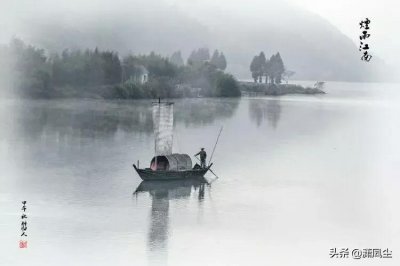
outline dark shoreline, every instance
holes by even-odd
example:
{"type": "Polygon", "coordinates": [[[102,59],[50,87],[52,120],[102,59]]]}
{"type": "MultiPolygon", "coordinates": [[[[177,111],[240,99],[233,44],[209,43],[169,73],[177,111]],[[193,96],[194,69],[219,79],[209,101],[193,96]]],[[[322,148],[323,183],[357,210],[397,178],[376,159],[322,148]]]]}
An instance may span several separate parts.
{"type": "Polygon", "coordinates": [[[242,89],[242,95],[259,95],[278,96],[290,94],[304,94],[308,95],[321,94],[326,94],[326,92],[320,89],[316,88],[308,87],[304,87],[300,85],[294,84],[268,84],[262,83],[246,82],[243,81],[239,82],[242,89]]]}
{"type": "MultiPolygon", "coordinates": [[[[18,97],[18,98],[39,99],[92,99],[115,100],[120,100],[124,98],[116,97],[114,93],[118,85],[104,85],[100,86],[88,86],[76,87],[72,86],[58,87],[48,91],[46,95],[39,93],[28,96],[27,95],[18,97]]],[[[321,94],[327,94],[322,90],[317,88],[305,87],[295,84],[270,84],[239,81],[238,82],[242,96],[278,96],[294,94],[312,95],[321,94]]],[[[187,99],[199,98],[200,97],[190,93],[185,93],[185,96],[175,97],[171,96],[166,98],[189,98],[187,99]]],[[[202,98],[228,98],[221,96],[199,96],[202,98]]],[[[126,99],[154,99],[154,97],[141,97],[139,98],[125,98],[126,99]]]]}

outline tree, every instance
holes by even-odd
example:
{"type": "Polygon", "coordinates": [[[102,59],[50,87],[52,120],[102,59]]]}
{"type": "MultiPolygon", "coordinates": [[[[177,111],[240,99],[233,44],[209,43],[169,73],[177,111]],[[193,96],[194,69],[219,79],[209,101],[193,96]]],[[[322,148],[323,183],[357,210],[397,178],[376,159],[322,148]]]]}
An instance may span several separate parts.
{"type": "Polygon", "coordinates": [[[217,67],[222,70],[224,71],[225,70],[227,66],[227,62],[225,57],[223,53],[221,51],[220,57],[219,55],[218,63],[217,67]]]}
{"type": "Polygon", "coordinates": [[[208,48],[200,48],[198,51],[198,53],[199,61],[203,61],[204,62],[209,60],[210,59],[210,55],[209,50],[208,48]]]}
{"type": "Polygon", "coordinates": [[[226,69],[227,65],[226,59],[223,53],[221,52],[220,54],[218,50],[215,50],[212,57],[211,56],[210,64],[214,65],[215,66],[219,69],[224,71],[226,69]]]}
{"type": "Polygon", "coordinates": [[[259,75],[260,64],[259,63],[259,58],[256,54],[256,56],[254,56],[252,61],[250,65],[250,70],[252,74],[252,78],[254,79],[254,83],[257,83],[259,75]]]}
{"type": "Polygon", "coordinates": [[[116,84],[121,82],[122,67],[117,53],[116,53],[108,51],[101,53],[102,61],[102,67],[104,75],[103,80],[103,84],[116,84]]]}
{"type": "Polygon", "coordinates": [[[260,54],[259,55],[254,57],[250,65],[250,70],[252,73],[252,77],[253,77],[255,84],[258,80],[261,84],[262,80],[262,77],[264,73],[264,70],[266,66],[266,58],[264,52],[260,52],[260,54]]]}
{"type": "Polygon", "coordinates": [[[125,82],[131,78],[131,77],[135,77],[141,74],[141,70],[140,67],[142,64],[139,59],[138,57],[131,55],[124,57],[122,63],[122,81],[125,82]]]}
{"type": "Polygon", "coordinates": [[[223,73],[224,72],[220,72],[217,76],[216,81],[216,91],[217,95],[215,96],[226,97],[237,97],[241,95],[240,87],[238,83],[234,77],[232,75],[223,73]]]}
{"type": "Polygon", "coordinates": [[[44,97],[48,97],[50,92],[51,86],[50,71],[51,69],[48,61],[43,49],[38,49],[30,45],[26,45],[22,40],[14,38],[4,52],[4,53],[8,55],[9,59],[3,57],[2,60],[6,59],[9,63],[4,66],[10,74],[13,78],[13,88],[15,93],[24,96],[31,96],[35,97],[39,96],[44,97]]]}
{"type": "Polygon", "coordinates": [[[291,78],[296,72],[289,70],[285,70],[285,71],[282,76],[283,78],[286,82],[287,84],[288,82],[290,77],[291,78]]]}
{"type": "Polygon", "coordinates": [[[210,60],[210,63],[217,67],[218,67],[219,61],[219,57],[220,55],[218,50],[215,50],[210,60]]]}
{"type": "Polygon", "coordinates": [[[177,51],[173,53],[170,59],[170,62],[174,64],[179,67],[183,66],[184,64],[183,57],[182,59],[181,51],[177,51]]]}
{"type": "Polygon", "coordinates": [[[276,54],[271,56],[270,63],[271,61],[271,67],[272,83],[280,84],[282,79],[282,76],[285,70],[284,64],[279,52],[276,54]]]}
{"type": "Polygon", "coordinates": [[[202,64],[208,61],[209,61],[210,57],[209,50],[208,48],[200,48],[197,50],[193,50],[188,59],[188,64],[191,65],[197,65],[202,64]]]}
{"type": "Polygon", "coordinates": [[[265,64],[264,71],[265,79],[265,83],[268,83],[270,81],[272,84],[272,65],[271,60],[267,60],[265,64]]]}
{"type": "Polygon", "coordinates": [[[264,73],[266,62],[266,58],[264,52],[260,52],[260,55],[258,56],[259,64],[259,82],[262,83],[262,77],[264,73]]]}

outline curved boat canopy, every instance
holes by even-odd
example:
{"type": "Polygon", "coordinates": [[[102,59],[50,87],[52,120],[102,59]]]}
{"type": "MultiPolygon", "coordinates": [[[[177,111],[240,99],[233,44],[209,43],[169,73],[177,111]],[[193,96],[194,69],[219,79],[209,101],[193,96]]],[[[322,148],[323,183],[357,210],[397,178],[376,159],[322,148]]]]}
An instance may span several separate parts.
{"type": "Polygon", "coordinates": [[[171,171],[190,170],[192,169],[192,161],[189,155],[187,154],[172,154],[170,155],[161,155],[153,157],[150,164],[150,168],[153,170],[167,170],[171,171]]]}

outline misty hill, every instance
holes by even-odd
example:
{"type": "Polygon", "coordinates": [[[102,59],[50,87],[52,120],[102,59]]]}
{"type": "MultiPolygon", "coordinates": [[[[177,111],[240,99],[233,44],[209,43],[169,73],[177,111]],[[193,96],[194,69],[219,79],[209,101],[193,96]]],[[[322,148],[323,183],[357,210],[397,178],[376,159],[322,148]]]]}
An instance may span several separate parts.
{"type": "Polygon", "coordinates": [[[100,7],[72,5],[67,7],[54,5],[47,11],[26,13],[17,26],[17,36],[51,51],[58,51],[68,48],[89,48],[111,49],[119,51],[121,55],[128,53],[147,53],[154,51],[168,56],[179,49],[186,58],[194,48],[202,47],[223,50],[228,62],[228,71],[240,78],[251,78],[249,67],[252,57],[262,51],[268,56],[279,51],[288,69],[297,72],[293,79],[330,80],[346,80],[363,81],[377,79],[377,65],[383,65],[376,57],[373,64],[360,61],[361,53],[353,42],[325,20],[316,15],[286,4],[275,2],[266,10],[255,12],[258,6],[248,7],[240,13],[230,7],[220,8],[205,5],[191,6],[172,6],[160,1],[152,0],[145,2],[117,0],[112,5],[103,3],[100,7]]]}

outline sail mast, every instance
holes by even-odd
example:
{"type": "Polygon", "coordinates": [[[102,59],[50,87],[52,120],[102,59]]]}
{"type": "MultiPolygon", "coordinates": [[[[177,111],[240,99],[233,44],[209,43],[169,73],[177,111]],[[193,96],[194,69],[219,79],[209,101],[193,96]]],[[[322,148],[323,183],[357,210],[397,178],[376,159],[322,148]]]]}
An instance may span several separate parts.
{"type": "Polygon", "coordinates": [[[157,165],[157,156],[168,155],[172,154],[173,138],[173,102],[162,102],[159,98],[159,102],[153,102],[153,124],[155,144],[155,149],[156,167],[157,165]]]}

